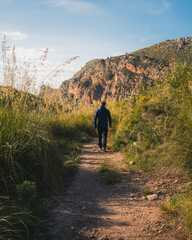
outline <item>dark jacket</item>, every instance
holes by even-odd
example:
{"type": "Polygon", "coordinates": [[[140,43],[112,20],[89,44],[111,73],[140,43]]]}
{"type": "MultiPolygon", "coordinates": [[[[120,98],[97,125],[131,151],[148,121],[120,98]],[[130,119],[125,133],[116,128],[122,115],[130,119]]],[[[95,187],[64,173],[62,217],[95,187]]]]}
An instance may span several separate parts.
{"type": "Polygon", "coordinates": [[[106,127],[107,129],[108,125],[108,120],[109,122],[109,126],[111,129],[111,118],[110,111],[103,106],[102,106],[95,112],[94,121],[94,126],[96,129],[96,125],[98,128],[106,127]],[[97,120],[98,120],[98,124],[97,125],[97,120]]]}

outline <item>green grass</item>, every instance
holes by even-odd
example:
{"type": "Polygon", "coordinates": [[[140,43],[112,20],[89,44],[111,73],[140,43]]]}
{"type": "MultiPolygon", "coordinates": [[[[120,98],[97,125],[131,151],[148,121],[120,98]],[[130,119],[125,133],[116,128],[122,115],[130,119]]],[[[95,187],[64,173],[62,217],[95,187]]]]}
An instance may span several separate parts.
{"type": "MultiPolygon", "coordinates": [[[[114,111],[116,130],[112,132],[111,140],[111,144],[114,150],[119,150],[124,151],[126,157],[125,162],[131,172],[143,171],[154,172],[163,177],[170,177],[179,179],[182,181],[191,181],[192,177],[192,106],[192,68],[186,65],[177,64],[172,66],[169,74],[163,84],[157,85],[152,88],[142,88],[138,94],[127,101],[116,104],[115,108],[118,108],[118,112],[114,111]],[[133,160],[134,164],[130,164],[133,160]]],[[[192,232],[191,223],[192,216],[191,215],[191,196],[188,194],[183,194],[177,189],[175,195],[163,207],[163,211],[182,222],[189,232],[192,232]]]]}
{"type": "MultiPolygon", "coordinates": [[[[8,89],[7,94],[0,103],[0,167],[0,180],[1,194],[9,197],[10,201],[4,203],[4,212],[2,216],[3,227],[0,230],[0,235],[7,236],[12,239],[21,239],[21,235],[26,236],[38,231],[40,226],[38,218],[41,218],[48,210],[41,201],[41,197],[45,196],[51,192],[57,191],[76,173],[78,161],[78,157],[81,147],[81,142],[88,140],[95,134],[89,114],[93,114],[92,109],[82,108],[70,110],[64,109],[53,113],[49,109],[48,103],[45,105],[34,96],[37,101],[38,108],[34,107],[29,108],[29,102],[20,103],[22,95],[13,98],[13,89],[8,89]],[[30,187],[30,183],[34,183],[36,194],[36,200],[31,196],[27,192],[30,187]],[[18,189],[26,183],[28,183],[27,189],[23,187],[23,196],[26,192],[25,198],[18,196],[18,189]],[[14,224],[12,217],[8,211],[11,206],[16,206],[14,224]],[[22,233],[17,231],[17,227],[23,226],[22,233]]],[[[26,94],[25,98],[28,99],[28,95],[26,94]]]]}
{"type": "Polygon", "coordinates": [[[118,180],[118,176],[117,173],[110,164],[105,161],[107,160],[104,160],[104,162],[100,164],[100,168],[99,168],[102,178],[103,182],[107,185],[111,185],[115,184],[118,180]]]}
{"type": "Polygon", "coordinates": [[[0,239],[31,239],[33,232],[38,231],[41,217],[49,211],[48,205],[40,199],[60,190],[75,173],[77,169],[78,157],[81,147],[81,143],[90,139],[95,133],[93,126],[92,120],[95,110],[95,106],[88,107],[84,105],[79,106],[75,106],[59,99],[46,98],[42,98],[36,95],[38,88],[36,85],[39,67],[43,65],[47,55],[48,49],[45,50],[36,66],[26,61],[20,65],[17,61],[15,54],[15,48],[11,51],[7,51],[7,41],[5,37],[1,45],[1,55],[3,67],[2,79],[4,80],[4,87],[0,87],[0,181],[1,195],[6,197],[9,201],[3,201],[0,214],[0,239]]]}
{"type": "MultiPolygon", "coordinates": [[[[95,133],[92,122],[92,116],[95,110],[95,107],[88,108],[84,106],[75,107],[71,106],[65,106],[64,103],[50,101],[46,99],[42,99],[31,94],[21,92],[9,87],[1,87],[2,93],[0,101],[0,180],[1,194],[8,197],[10,201],[5,203],[3,219],[10,216],[8,209],[12,206],[16,206],[17,210],[14,215],[18,216],[15,220],[14,225],[19,226],[22,221],[26,231],[22,230],[24,235],[29,236],[39,229],[43,224],[39,224],[39,219],[50,210],[43,202],[41,205],[41,198],[59,190],[62,187],[67,184],[69,178],[73,177],[77,170],[78,160],[78,155],[80,151],[82,142],[90,140],[95,133]],[[35,197],[30,196],[28,190],[32,191],[34,185],[35,197]],[[17,192],[23,190],[22,196],[17,192]]],[[[5,229],[9,232],[10,238],[17,239],[17,226],[13,231],[9,222],[3,220],[5,229]]]]}
{"type": "MultiPolygon", "coordinates": [[[[68,112],[64,110],[52,113],[45,107],[40,106],[36,112],[36,109],[26,111],[28,104],[20,106],[19,100],[9,101],[8,106],[5,101],[0,103],[0,109],[1,113],[0,118],[0,164],[1,168],[0,173],[0,186],[3,194],[10,197],[12,203],[18,207],[18,218],[14,221],[22,222],[26,229],[26,233],[31,235],[39,221],[33,219],[32,215],[40,217],[44,214],[43,204],[39,204],[41,197],[55,191],[59,191],[60,187],[66,184],[68,180],[76,173],[78,161],[78,157],[81,147],[81,142],[88,140],[95,134],[90,116],[93,110],[83,109],[73,109],[73,111],[68,112]],[[23,219],[19,217],[23,216],[19,211],[32,213],[23,219]],[[28,194],[34,188],[36,199],[28,194]],[[17,195],[23,187],[22,196],[26,194],[25,198],[17,195]],[[40,215],[36,210],[38,205],[40,206],[39,211],[40,215]],[[30,226],[30,220],[35,223],[30,226]],[[23,186],[26,182],[26,187],[23,186]]],[[[16,239],[17,231],[11,230],[9,221],[4,221],[5,228],[10,229],[10,238],[16,239]]],[[[8,211],[6,216],[9,216],[8,211]]],[[[15,227],[18,225],[14,223],[15,227]]],[[[4,209],[10,209],[8,207],[4,209]]]]}
{"type": "Polygon", "coordinates": [[[31,229],[34,229],[35,221],[36,220],[31,214],[31,212],[24,211],[20,208],[14,205],[11,204],[14,204],[10,201],[1,200],[0,205],[0,235],[1,239],[5,240],[10,239],[28,239],[29,237],[29,233],[31,229]]]}
{"type": "Polygon", "coordinates": [[[154,193],[155,192],[149,189],[145,189],[143,190],[142,191],[142,195],[145,196],[149,195],[154,193]]]}
{"type": "Polygon", "coordinates": [[[192,231],[192,203],[191,188],[185,190],[185,192],[181,194],[174,194],[170,199],[161,206],[162,213],[170,217],[179,223],[182,223],[185,228],[191,233],[192,231]]]}

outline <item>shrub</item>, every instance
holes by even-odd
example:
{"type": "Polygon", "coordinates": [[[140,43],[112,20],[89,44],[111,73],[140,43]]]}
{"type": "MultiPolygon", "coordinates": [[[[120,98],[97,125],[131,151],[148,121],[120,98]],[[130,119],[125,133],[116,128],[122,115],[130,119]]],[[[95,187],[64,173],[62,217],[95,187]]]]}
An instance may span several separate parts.
{"type": "Polygon", "coordinates": [[[35,182],[31,182],[26,180],[21,184],[16,186],[16,194],[17,198],[20,203],[26,205],[24,206],[29,206],[31,202],[33,202],[36,198],[37,195],[36,186],[35,182]]]}

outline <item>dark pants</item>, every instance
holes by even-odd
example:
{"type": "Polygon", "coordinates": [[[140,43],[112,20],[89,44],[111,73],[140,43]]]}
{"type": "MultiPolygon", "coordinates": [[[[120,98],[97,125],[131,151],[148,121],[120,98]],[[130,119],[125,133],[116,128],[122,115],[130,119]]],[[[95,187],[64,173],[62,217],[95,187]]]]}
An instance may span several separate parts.
{"type": "Polygon", "coordinates": [[[107,141],[107,137],[108,129],[107,127],[100,127],[102,128],[98,128],[99,142],[98,144],[100,148],[106,148],[107,141]],[[102,141],[102,137],[103,139],[103,144],[102,141]]]}

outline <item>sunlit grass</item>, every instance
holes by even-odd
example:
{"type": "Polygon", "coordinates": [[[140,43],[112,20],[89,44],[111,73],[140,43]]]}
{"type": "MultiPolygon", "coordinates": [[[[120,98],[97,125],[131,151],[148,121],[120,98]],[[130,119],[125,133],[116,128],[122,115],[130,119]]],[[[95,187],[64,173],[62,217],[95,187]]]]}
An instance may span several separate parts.
{"type": "MultiPolygon", "coordinates": [[[[39,68],[44,64],[48,52],[48,48],[44,51],[37,64],[31,64],[27,61],[18,64],[15,53],[15,48],[10,51],[7,46],[6,37],[1,45],[1,54],[3,66],[2,71],[3,86],[0,89],[0,180],[1,194],[8,196],[9,201],[6,201],[0,210],[0,239],[24,239],[31,238],[31,233],[34,229],[38,230],[39,221],[33,215],[40,217],[45,211],[40,199],[41,197],[58,190],[61,186],[65,185],[66,180],[75,173],[78,162],[78,154],[80,150],[80,143],[89,139],[95,134],[92,122],[95,107],[77,106],[65,102],[61,99],[41,98],[36,95],[38,88],[37,80],[39,68]],[[12,209],[16,209],[14,211],[8,212],[12,209]]],[[[42,83],[48,77],[59,74],[59,69],[57,68],[55,74],[51,73],[42,79],[42,83]]],[[[69,64],[74,58],[64,64],[69,64]]]]}
{"type": "MultiPolygon", "coordinates": [[[[128,100],[119,104],[119,114],[115,113],[116,121],[116,130],[111,137],[111,144],[115,150],[119,150],[124,151],[126,157],[125,162],[128,166],[130,172],[136,172],[141,170],[146,171],[153,171],[162,176],[182,179],[184,181],[191,181],[192,177],[192,117],[192,68],[186,65],[177,64],[173,64],[170,69],[170,73],[165,80],[163,84],[157,85],[152,88],[141,89],[139,93],[128,100]]],[[[163,211],[174,218],[178,218],[190,232],[192,231],[191,224],[192,215],[191,206],[191,191],[190,194],[176,194],[167,202],[163,206],[163,211]]]]}

